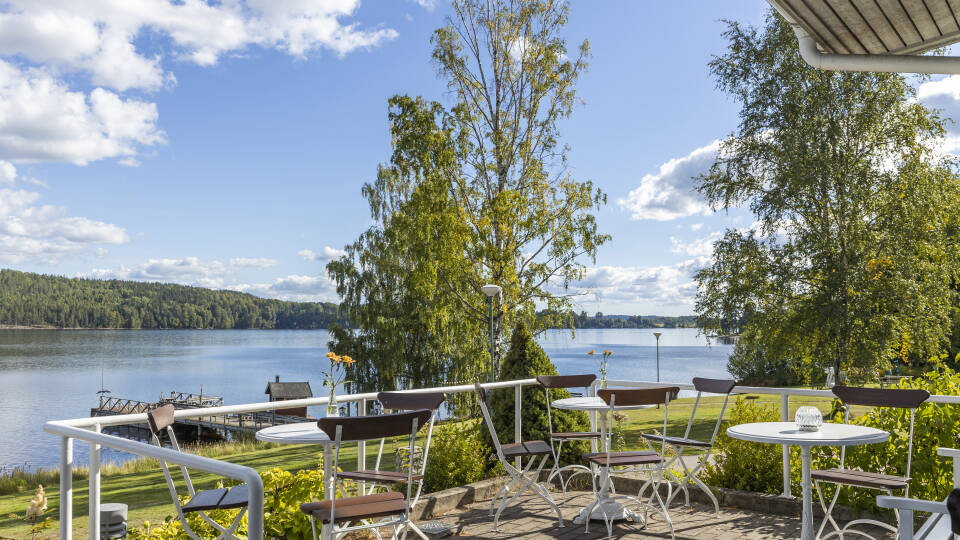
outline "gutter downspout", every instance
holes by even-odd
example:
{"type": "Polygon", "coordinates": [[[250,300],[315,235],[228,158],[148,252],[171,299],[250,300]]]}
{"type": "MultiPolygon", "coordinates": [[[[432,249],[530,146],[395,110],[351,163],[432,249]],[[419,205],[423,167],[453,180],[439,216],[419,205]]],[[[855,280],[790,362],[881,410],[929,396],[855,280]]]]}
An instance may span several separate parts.
{"type": "Polygon", "coordinates": [[[913,55],[898,55],[886,54],[882,55],[840,54],[824,53],[819,50],[815,40],[781,8],[775,2],[771,2],[777,11],[792,27],[797,37],[801,56],[806,63],[815,68],[824,70],[847,71],[937,74],[960,74],[960,57],[913,55]]]}

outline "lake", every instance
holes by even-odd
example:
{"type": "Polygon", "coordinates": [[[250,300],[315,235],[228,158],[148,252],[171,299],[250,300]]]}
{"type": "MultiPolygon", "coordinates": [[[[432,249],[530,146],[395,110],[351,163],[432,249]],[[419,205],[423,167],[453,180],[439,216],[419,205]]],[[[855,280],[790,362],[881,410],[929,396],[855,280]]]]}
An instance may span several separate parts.
{"type": "MultiPolygon", "coordinates": [[[[316,395],[324,395],[319,360],[327,349],[328,334],[325,330],[132,331],[78,330],[74,331],[4,330],[0,332],[0,468],[25,465],[29,468],[57,466],[59,458],[59,438],[43,433],[42,424],[49,420],[89,416],[89,409],[97,404],[102,372],[104,387],[118,397],[149,401],[171,391],[200,393],[224,397],[226,404],[267,401],[263,389],[278,374],[282,381],[309,381],[316,395]]],[[[546,333],[539,339],[561,374],[597,372],[597,362],[585,354],[589,350],[613,350],[608,377],[638,380],[656,380],[656,350],[653,329],[580,329],[573,338],[570,331],[554,330],[546,333]]],[[[660,380],[687,383],[695,376],[727,377],[726,362],[733,347],[712,341],[711,345],[694,329],[662,329],[660,352],[660,380]]],[[[75,460],[79,465],[87,462],[87,444],[76,443],[75,460]]],[[[104,450],[104,460],[123,460],[126,455],[104,450]]],[[[322,414],[318,408],[310,413],[316,417],[322,414]]]]}

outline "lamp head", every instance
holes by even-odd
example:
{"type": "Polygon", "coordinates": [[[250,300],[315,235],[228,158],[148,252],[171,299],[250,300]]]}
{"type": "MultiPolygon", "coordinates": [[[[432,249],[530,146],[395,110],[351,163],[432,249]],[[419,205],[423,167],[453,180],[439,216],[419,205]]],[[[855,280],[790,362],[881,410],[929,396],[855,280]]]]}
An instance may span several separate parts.
{"type": "Polygon", "coordinates": [[[662,333],[662,332],[654,332],[653,334],[658,340],[662,333]]]}
{"type": "Polygon", "coordinates": [[[498,295],[501,291],[501,287],[497,285],[492,284],[488,284],[481,287],[482,292],[488,297],[492,297],[498,295]]]}

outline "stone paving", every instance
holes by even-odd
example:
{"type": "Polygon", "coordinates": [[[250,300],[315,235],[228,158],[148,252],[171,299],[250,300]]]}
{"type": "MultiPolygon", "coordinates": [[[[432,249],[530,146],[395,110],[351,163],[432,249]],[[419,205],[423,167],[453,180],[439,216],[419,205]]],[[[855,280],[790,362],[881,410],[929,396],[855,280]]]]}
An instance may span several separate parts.
{"type": "MultiPolygon", "coordinates": [[[[572,520],[592,498],[592,494],[580,492],[560,508],[566,523],[564,528],[558,528],[555,515],[548,505],[535,497],[526,497],[521,504],[505,510],[500,520],[499,532],[493,532],[492,517],[488,516],[489,501],[479,502],[438,517],[435,520],[455,526],[454,533],[460,537],[480,539],[606,538],[606,529],[602,521],[592,521],[589,534],[585,533],[583,525],[573,525],[572,520]]],[[[798,538],[800,533],[800,517],[790,517],[722,507],[719,517],[708,506],[696,505],[685,507],[675,505],[670,510],[676,539],[708,539],[713,540],[798,538]]],[[[661,515],[651,512],[649,526],[644,530],[639,524],[623,521],[614,524],[613,538],[636,538],[649,537],[670,538],[669,530],[661,515]]],[[[880,529],[870,531],[876,539],[895,537],[880,529]]]]}

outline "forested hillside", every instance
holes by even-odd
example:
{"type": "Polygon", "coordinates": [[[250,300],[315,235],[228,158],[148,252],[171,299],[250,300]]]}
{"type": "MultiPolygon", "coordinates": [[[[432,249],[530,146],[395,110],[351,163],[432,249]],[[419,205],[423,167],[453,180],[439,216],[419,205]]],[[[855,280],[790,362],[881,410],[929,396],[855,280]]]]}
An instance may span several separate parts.
{"type": "Polygon", "coordinates": [[[571,327],[581,329],[612,328],[624,328],[628,329],[645,328],[697,328],[697,316],[693,315],[677,316],[637,315],[605,315],[599,312],[592,316],[583,311],[578,314],[570,311],[560,315],[544,310],[536,314],[543,320],[553,322],[549,326],[555,328],[567,328],[571,327]]]}
{"type": "Polygon", "coordinates": [[[0,325],[47,326],[66,328],[198,329],[305,329],[326,328],[337,319],[337,305],[329,303],[301,303],[259,298],[250,294],[168,284],[113,280],[74,279],[0,269],[0,325]]]}

